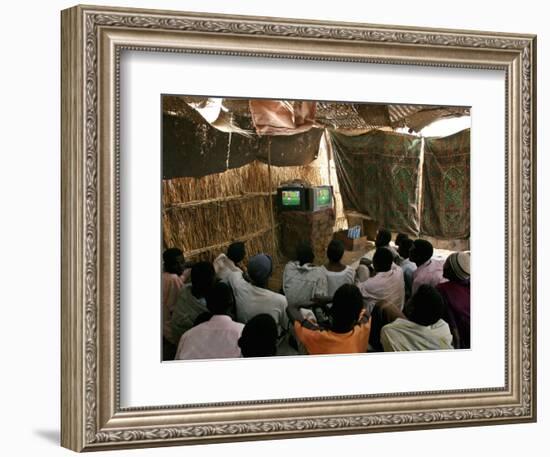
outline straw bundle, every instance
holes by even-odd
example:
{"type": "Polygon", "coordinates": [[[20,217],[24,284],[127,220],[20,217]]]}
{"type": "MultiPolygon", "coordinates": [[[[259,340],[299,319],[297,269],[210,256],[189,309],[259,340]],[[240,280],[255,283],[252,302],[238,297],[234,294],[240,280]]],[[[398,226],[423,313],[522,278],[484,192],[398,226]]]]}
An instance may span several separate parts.
{"type": "Polygon", "coordinates": [[[239,195],[249,192],[258,192],[267,191],[268,187],[267,166],[258,162],[252,162],[252,163],[239,168],[228,170],[222,173],[209,175],[198,178],[179,178],[163,181],[163,206],[166,208],[175,203],[206,200],[215,198],[239,195]]]}
{"type": "Polygon", "coordinates": [[[206,203],[198,206],[173,208],[174,210],[165,212],[163,224],[164,236],[167,243],[173,245],[178,242],[184,251],[191,251],[237,239],[243,239],[246,235],[271,227],[269,215],[271,200],[268,196],[245,199],[238,199],[221,202],[206,203]]]}

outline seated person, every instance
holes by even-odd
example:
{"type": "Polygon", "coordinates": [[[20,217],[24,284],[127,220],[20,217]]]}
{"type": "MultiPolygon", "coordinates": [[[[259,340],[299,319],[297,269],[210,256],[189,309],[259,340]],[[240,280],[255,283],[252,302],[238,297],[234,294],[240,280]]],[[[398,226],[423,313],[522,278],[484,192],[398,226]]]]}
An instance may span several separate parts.
{"type": "Polygon", "coordinates": [[[363,282],[370,278],[374,273],[374,269],[372,265],[372,260],[364,259],[360,259],[360,263],[356,266],[356,277],[355,282],[358,283],[363,282]]]}
{"type": "Polygon", "coordinates": [[[470,256],[469,252],[455,252],[448,257],[444,265],[443,272],[443,277],[449,280],[438,285],[437,289],[441,294],[446,305],[447,313],[444,318],[450,326],[454,337],[453,344],[455,348],[466,349],[470,349],[470,256]]]}
{"type": "Polygon", "coordinates": [[[399,253],[399,249],[401,245],[402,242],[409,239],[408,235],[403,233],[398,233],[395,238],[394,244],[397,255],[394,259],[397,265],[401,265],[401,263],[403,259],[400,255],[399,253]]]}
{"type": "Polygon", "coordinates": [[[365,281],[357,284],[364,299],[367,311],[370,315],[375,304],[380,301],[384,301],[394,305],[399,309],[403,309],[405,294],[404,278],[402,269],[393,262],[393,255],[389,249],[384,247],[378,248],[373,258],[373,264],[376,274],[365,281]]]}
{"type": "Polygon", "coordinates": [[[171,334],[172,342],[177,345],[183,333],[192,328],[197,317],[202,313],[207,312],[206,303],[206,297],[214,285],[216,280],[214,267],[211,262],[196,262],[191,269],[191,283],[184,286],[181,290],[172,314],[171,324],[171,334]]]}
{"type": "Polygon", "coordinates": [[[241,352],[237,343],[241,335],[244,325],[233,321],[228,314],[233,304],[233,295],[230,287],[221,281],[214,285],[212,291],[206,296],[206,305],[211,314],[210,319],[192,328],[184,333],[180,339],[175,359],[179,360],[225,358],[236,358],[241,356],[241,352]]]}
{"type": "Polygon", "coordinates": [[[380,336],[381,330],[385,325],[394,321],[398,318],[407,319],[403,311],[394,305],[383,301],[380,301],[375,304],[371,314],[371,329],[369,339],[369,352],[382,352],[384,350],[380,341],[380,336]]]}
{"type": "Polygon", "coordinates": [[[185,263],[183,252],[177,248],[169,248],[163,252],[162,296],[162,311],[163,333],[163,360],[172,360],[176,351],[176,347],[172,342],[170,321],[171,322],[173,310],[181,289],[184,285],[185,281],[184,275],[185,263]]]}
{"type": "Polygon", "coordinates": [[[288,320],[286,312],[287,302],[286,297],[267,289],[268,280],[272,273],[272,262],[271,257],[265,254],[259,254],[250,258],[248,264],[248,274],[251,281],[250,283],[245,280],[242,272],[232,272],[228,277],[228,282],[232,289],[235,297],[236,305],[236,313],[237,321],[245,324],[256,315],[265,313],[271,315],[279,327],[279,333],[281,334],[288,329],[288,320]]]}
{"type": "Polygon", "coordinates": [[[410,250],[413,244],[413,240],[406,238],[400,242],[398,250],[399,255],[401,258],[400,266],[403,271],[405,288],[405,299],[408,299],[411,295],[412,291],[413,273],[417,268],[416,264],[409,259],[410,254],[410,250]]]}
{"type": "Polygon", "coordinates": [[[341,261],[344,254],[344,244],[339,240],[332,240],[327,247],[327,254],[328,262],[320,268],[325,275],[327,280],[327,297],[332,298],[337,289],[344,284],[353,284],[355,280],[355,270],[349,266],[344,265],[341,261]]]}
{"type": "Polygon", "coordinates": [[[370,320],[364,309],[362,296],[358,288],[351,284],[344,284],[335,292],[330,313],[331,321],[327,327],[323,328],[307,319],[303,319],[299,308],[294,306],[288,308],[290,317],[294,322],[294,331],[299,341],[306,349],[309,354],[332,354],[363,353],[367,351],[370,331],[370,320]]]}
{"type": "Polygon", "coordinates": [[[441,260],[432,258],[433,256],[433,245],[428,241],[423,239],[413,240],[413,244],[410,248],[409,253],[410,260],[417,265],[417,269],[413,273],[413,279],[411,289],[411,293],[413,296],[421,285],[424,284],[430,285],[434,287],[444,280],[443,277],[443,266],[444,262],[441,260]]]}
{"type": "Polygon", "coordinates": [[[287,263],[283,273],[283,290],[289,306],[304,304],[308,304],[318,298],[325,297],[328,295],[328,290],[327,279],[320,267],[313,265],[314,255],[311,245],[307,243],[299,243],[296,249],[296,259],[287,263]]]}
{"type": "Polygon", "coordinates": [[[242,357],[266,357],[276,355],[278,338],[278,328],[276,323],[272,316],[268,314],[258,314],[247,322],[243,329],[242,334],[238,341],[238,345],[241,351],[242,357]]]}
{"type": "Polygon", "coordinates": [[[401,245],[401,242],[406,239],[409,239],[408,235],[403,233],[398,233],[396,236],[394,243],[397,247],[398,249],[401,245]]]}
{"type": "Polygon", "coordinates": [[[398,317],[392,322],[382,327],[380,338],[384,351],[388,352],[395,351],[412,351],[446,349],[452,349],[452,337],[449,326],[443,319],[444,305],[442,297],[436,289],[430,285],[422,284],[409,301],[405,309],[405,315],[409,318],[398,317]]]}
{"type": "Polygon", "coordinates": [[[374,254],[378,248],[384,247],[390,250],[393,256],[394,260],[398,260],[399,255],[394,247],[390,245],[391,239],[391,233],[388,229],[380,228],[377,232],[375,240],[375,248],[366,253],[363,258],[367,259],[372,260],[374,254]]]}
{"type": "Polygon", "coordinates": [[[227,278],[231,272],[242,272],[243,271],[239,264],[244,258],[246,253],[245,250],[245,246],[244,242],[232,242],[227,250],[227,254],[220,253],[213,263],[217,277],[222,281],[227,282],[227,278]]]}

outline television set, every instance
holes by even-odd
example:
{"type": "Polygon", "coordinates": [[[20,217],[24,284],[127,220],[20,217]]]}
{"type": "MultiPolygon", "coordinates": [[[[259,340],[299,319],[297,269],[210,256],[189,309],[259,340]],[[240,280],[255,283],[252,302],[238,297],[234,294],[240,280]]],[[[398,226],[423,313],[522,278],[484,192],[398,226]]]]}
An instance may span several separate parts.
{"type": "Polygon", "coordinates": [[[318,211],[333,207],[333,190],[332,186],[324,185],[326,186],[315,186],[309,189],[309,202],[308,209],[312,211],[318,211]]]}
{"type": "Polygon", "coordinates": [[[278,206],[281,211],[307,211],[308,207],[307,188],[300,186],[286,186],[278,188],[277,193],[277,198],[278,206]]]}

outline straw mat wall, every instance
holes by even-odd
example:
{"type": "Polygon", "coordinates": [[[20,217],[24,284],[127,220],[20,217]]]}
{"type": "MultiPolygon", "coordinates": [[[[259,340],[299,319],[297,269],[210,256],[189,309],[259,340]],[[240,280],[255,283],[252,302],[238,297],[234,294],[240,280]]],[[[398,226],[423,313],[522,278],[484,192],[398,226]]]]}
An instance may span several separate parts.
{"type": "Polygon", "coordinates": [[[163,235],[164,247],[180,247],[184,252],[187,260],[211,260],[226,249],[231,242],[237,240],[245,241],[248,255],[264,252],[272,254],[277,260],[279,256],[277,245],[273,241],[270,204],[274,203],[274,191],[280,183],[294,179],[304,179],[315,185],[323,184],[318,159],[306,166],[298,167],[271,167],[271,188],[270,190],[268,165],[256,161],[242,167],[199,178],[177,178],[163,181],[163,235]]]}

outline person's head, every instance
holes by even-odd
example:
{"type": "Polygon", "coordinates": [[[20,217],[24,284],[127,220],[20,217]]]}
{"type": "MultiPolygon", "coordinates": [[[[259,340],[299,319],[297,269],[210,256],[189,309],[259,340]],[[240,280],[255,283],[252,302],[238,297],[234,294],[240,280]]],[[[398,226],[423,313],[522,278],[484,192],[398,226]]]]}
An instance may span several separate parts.
{"type": "Polygon", "coordinates": [[[327,248],[327,257],[331,263],[339,263],[344,255],[344,245],[342,241],[333,239],[329,244],[327,248]]]}
{"type": "Polygon", "coordinates": [[[213,287],[206,297],[207,308],[213,315],[228,314],[234,303],[233,293],[231,287],[225,283],[221,282],[217,282],[213,287]]]}
{"type": "Polygon", "coordinates": [[[238,345],[241,350],[242,357],[262,357],[273,356],[276,354],[278,334],[277,324],[271,315],[267,314],[259,314],[254,317],[245,324],[241,336],[238,341],[238,345]]]}
{"type": "Polygon", "coordinates": [[[259,254],[250,258],[248,262],[248,274],[250,278],[254,284],[260,287],[265,287],[272,272],[272,260],[270,256],[266,254],[259,254]]]}
{"type": "Polygon", "coordinates": [[[455,252],[447,257],[444,267],[443,272],[443,276],[451,281],[457,281],[459,282],[468,280],[470,277],[470,256],[469,252],[455,252]]]}
{"type": "Polygon", "coordinates": [[[245,250],[245,242],[234,242],[229,245],[226,256],[236,264],[240,263],[244,259],[246,251],[245,250]]]}
{"type": "Polygon", "coordinates": [[[375,241],[375,246],[378,247],[383,247],[388,246],[391,240],[391,233],[388,229],[380,228],[377,233],[375,241]]]}
{"type": "Polygon", "coordinates": [[[401,241],[398,248],[398,252],[400,256],[404,259],[408,259],[410,254],[410,250],[413,245],[413,240],[412,240],[408,238],[401,240],[401,241]]]}
{"type": "Polygon", "coordinates": [[[406,239],[408,239],[408,235],[403,233],[398,233],[396,236],[395,240],[395,244],[399,247],[400,246],[402,241],[406,239]]]}
{"type": "Polygon", "coordinates": [[[215,271],[212,262],[202,261],[194,264],[191,269],[191,279],[193,294],[197,297],[203,297],[207,295],[213,287],[216,278],[215,271]]]}
{"type": "Polygon", "coordinates": [[[441,295],[435,287],[423,283],[418,289],[407,304],[407,308],[406,310],[408,318],[419,325],[428,326],[432,325],[442,318],[444,309],[444,303],[441,295]]]}
{"type": "Polygon", "coordinates": [[[312,263],[314,259],[314,253],[312,248],[310,244],[306,242],[302,242],[297,245],[296,250],[296,258],[301,266],[302,265],[312,263]]]}
{"type": "Polygon", "coordinates": [[[363,305],[363,297],[357,286],[350,284],[344,284],[337,289],[334,295],[332,306],[330,309],[330,314],[332,318],[332,330],[338,333],[345,333],[351,330],[359,318],[363,305]]]}
{"type": "Polygon", "coordinates": [[[413,244],[409,251],[409,257],[412,262],[419,266],[430,260],[433,255],[433,248],[432,244],[428,241],[423,239],[413,240],[413,244]]]}
{"type": "Polygon", "coordinates": [[[391,251],[387,248],[383,247],[378,247],[373,257],[373,265],[376,272],[386,272],[390,270],[393,262],[393,255],[391,251]]]}
{"type": "Polygon", "coordinates": [[[169,248],[163,252],[163,268],[165,272],[180,275],[183,273],[185,266],[185,261],[183,253],[181,249],[177,248],[169,248]]]}

